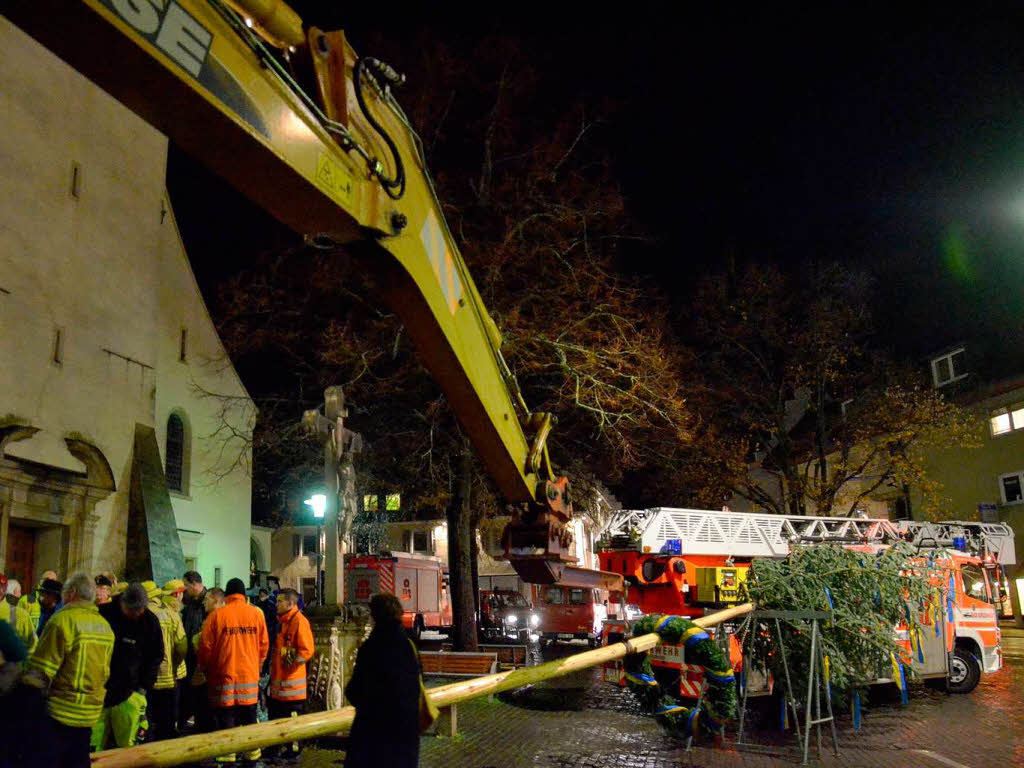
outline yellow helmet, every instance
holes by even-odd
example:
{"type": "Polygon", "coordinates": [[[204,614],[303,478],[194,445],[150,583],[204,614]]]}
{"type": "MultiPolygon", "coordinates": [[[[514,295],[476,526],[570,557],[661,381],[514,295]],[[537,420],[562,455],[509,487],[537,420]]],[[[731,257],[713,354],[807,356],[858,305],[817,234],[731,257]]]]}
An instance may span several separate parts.
{"type": "Polygon", "coordinates": [[[173,579],[165,582],[163,589],[163,594],[169,596],[185,591],[185,584],[183,580],[179,579],[173,579]]]}
{"type": "Polygon", "coordinates": [[[141,586],[146,590],[147,597],[151,599],[155,597],[159,597],[163,594],[163,590],[157,586],[155,582],[151,580],[148,580],[141,582],[141,586]]]}

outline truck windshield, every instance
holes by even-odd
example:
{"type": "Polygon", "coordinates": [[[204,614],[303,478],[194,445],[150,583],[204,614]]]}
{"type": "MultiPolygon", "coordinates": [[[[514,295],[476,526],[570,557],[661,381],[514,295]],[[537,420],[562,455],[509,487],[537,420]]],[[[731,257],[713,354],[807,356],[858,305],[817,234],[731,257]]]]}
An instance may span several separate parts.
{"type": "Polygon", "coordinates": [[[545,591],[545,603],[553,605],[559,605],[564,603],[565,597],[562,588],[558,587],[548,587],[545,591]]]}
{"type": "Polygon", "coordinates": [[[983,568],[979,566],[971,564],[964,564],[961,569],[965,595],[991,603],[991,599],[988,587],[986,574],[983,568]]]}
{"type": "Polygon", "coordinates": [[[502,596],[502,600],[505,606],[514,608],[523,607],[529,607],[529,604],[521,593],[514,593],[512,594],[502,596]]]}

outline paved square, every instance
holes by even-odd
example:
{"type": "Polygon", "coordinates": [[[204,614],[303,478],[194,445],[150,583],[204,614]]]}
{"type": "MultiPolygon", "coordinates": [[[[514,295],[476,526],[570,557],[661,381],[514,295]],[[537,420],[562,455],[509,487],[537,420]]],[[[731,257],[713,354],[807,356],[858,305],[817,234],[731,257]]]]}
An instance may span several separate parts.
{"type": "MultiPolygon", "coordinates": [[[[749,767],[800,765],[794,738],[766,730],[756,733],[758,741],[776,741],[772,755],[698,746],[688,756],[682,745],[668,738],[653,720],[639,714],[628,692],[600,681],[597,671],[588,671],[489,700],[480,699],[459,706],[459,738],[425,736],[421,742],[421,768],[666,768],[670,766],[749,767]]],[[[838,716],[840,755],[837,759],[824,749],[819,765],[876,768],[915,766],[926,768],[980,768],[1024,765],[1024,637],[1004,637],[1005,668],[996,675],[986,676],[973,694],[956,696],[915,685],[907,708],[893,698],[878,694],[864,710],[861,730],[855,733],[848,715],[838,716]]],[[[341,767],[341,752],[309,748],[303,761],[304,768],[341,767]]]]}

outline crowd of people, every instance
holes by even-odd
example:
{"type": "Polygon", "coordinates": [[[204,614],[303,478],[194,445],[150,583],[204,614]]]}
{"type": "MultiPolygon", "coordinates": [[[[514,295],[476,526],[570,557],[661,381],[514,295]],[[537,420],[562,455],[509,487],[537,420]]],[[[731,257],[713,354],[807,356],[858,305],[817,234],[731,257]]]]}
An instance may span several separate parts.
{"type": "MultiPolygon", "coordinates": [[[[289,717],[302,712],[306,698],[306,667],[314,652],[312,632],[295,589],[281,589],[273,600],[263,591],[257,604],[250,604],[242,579],[231,578],[223,588],[206,588],[199,573],[190,571],[160,586],[152,581],[124,583],[108,572],[93,576],[80,572],[69,575],[62,583],[53,570],[44,572],[38,585],[27,593],[17,580],[0,577],[0,694],[5,717],[0,719],[0,766],[62,766],[87,768],[91,752],[258,722],[257,708],[264,700],[270,719],[289,717]]],[[[296,742],[263,754],[260,749],[216,758],[218,763],[296,762],[302,746],[296,742]]]]}

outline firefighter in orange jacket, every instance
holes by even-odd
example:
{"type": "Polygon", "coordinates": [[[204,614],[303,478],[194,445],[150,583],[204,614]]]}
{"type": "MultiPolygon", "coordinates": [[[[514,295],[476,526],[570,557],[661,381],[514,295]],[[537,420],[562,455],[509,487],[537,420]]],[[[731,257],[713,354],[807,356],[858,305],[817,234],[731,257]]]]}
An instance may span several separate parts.
{"type": "MultiPolygon", "coordinates": [[[[298,609],[299,594],[294,589],[283,589],[278,594],[276,604],[279,626],[271,659],[271,671],[268,706],[270,720],[294,716],[302,713],[307,696],[306,683],[306,667],[314,652],[314,642],[309,621],[298,609]]],[[[298,761],[302,747],[297,741],[280,749],[283,758],[298,761]]]]}
{"type": "MultiPolygon", "coordinates": [[[[198,648],[198,666],[206,671],[208,696],[216,728],[221,729],[256,723],[260,671],[269,649],[268,631],[262,611],[246,602],[244,583],[239,578],[232,578],[226,584],[224,606],[211,614],[204,623],[198,648]]],[[[243,754],[243,762],[254,763],[260,759],[262,753],[258,748],[243,754]]],[[[218,757],[218,762],[234,762],[235,754],[218,757]]]]}

